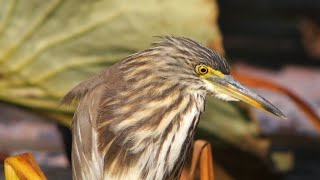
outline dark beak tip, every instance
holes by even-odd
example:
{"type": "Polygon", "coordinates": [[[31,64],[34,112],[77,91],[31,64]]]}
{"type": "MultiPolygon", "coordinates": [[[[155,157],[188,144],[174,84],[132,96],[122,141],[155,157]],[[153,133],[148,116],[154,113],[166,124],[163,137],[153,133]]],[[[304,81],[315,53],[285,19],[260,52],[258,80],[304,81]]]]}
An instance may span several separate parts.
{"type": "Polygon", "coordinates": [[[282,113],[279,109],[275,108],[274,110],[273,108],[271,112],[270,110],[270,112],[278,117],[282,118],[283,119],[287,119],[287,118],[284,113],[282,113]]]}
{"type": "Polygon", "coordinates": [[[271,104],[267,105],[269,106],[264,106],[265,110],[270,113],[274,115],[283,119],[287,119],[287,118],[282,111],[281,112],[278,108],[271,104]]]}
{"type": "Polygon", "coordinates": [[[279,114],[279,118],[280,117],[283,119],[287,119],[287,118],[281,111],[281,114],[279,114]]]}
{"type": "Polygon", "coordinates": [[[287,117],[281,112],[279,113],[278,113],[275,115],[283,119],[287,119],[287,117]]]}

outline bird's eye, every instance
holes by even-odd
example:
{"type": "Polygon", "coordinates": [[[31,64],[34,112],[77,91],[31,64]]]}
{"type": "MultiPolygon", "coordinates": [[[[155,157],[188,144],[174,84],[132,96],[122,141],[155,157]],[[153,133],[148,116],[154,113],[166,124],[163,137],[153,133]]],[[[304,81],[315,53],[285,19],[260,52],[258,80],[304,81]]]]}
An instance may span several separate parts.
{"type": "Polygon", "coordinates": [[[204,65],[197,65],[196,68],[196,72],[200,75],[204,75],[208,73],[208,68],[204,65]]]}

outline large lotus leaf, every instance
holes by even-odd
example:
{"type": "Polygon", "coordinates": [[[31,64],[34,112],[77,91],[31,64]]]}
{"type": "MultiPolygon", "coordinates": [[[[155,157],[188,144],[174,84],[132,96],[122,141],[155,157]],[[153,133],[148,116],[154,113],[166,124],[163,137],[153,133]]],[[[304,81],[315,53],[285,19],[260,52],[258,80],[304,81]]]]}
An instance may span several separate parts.
{"type": "Polygon", "coordinates": [[[52,116],[58,117],[56,112],[71,113],[72,109],[58,107],[58,100],[75,85],[105,67],[114,63],[127,55],[148,47],[152,41],[157,41],[151,36],[158,35],[176,35],[189,37],[197,40],[205,44],[219,44],[221,40],[218,29],[215,24],[217,12],[214,1],[196,0],[160,0],[75,0],[0,0],[0,100],[13,103],[48,113],[52,116]]]}
{"type": "MultiPolygon", "coordinates": [[[[76,84],[126,56],[137,51],[148,47],[150,43],[157,40],[151,36],[158,35],[176,35],[185,36],[222,50],[221,39],[217,24],[217,9],[214,1],[200,0],[133,0],[38,0],[0,0],[0,100],[27,107],[68,124],[71,120],[73,108],[59,107],[59,99],[76,84]]],[[[239,113],[239,108],[228,104],[215,103],[210,99],[205,117],[200,124],[200,130],[209,136],[215,135],[231,143],[244,148],[251,148],[256,146],[252,142],[255,126],[251,123],[246,121],[244,116],[239,113]]]]}

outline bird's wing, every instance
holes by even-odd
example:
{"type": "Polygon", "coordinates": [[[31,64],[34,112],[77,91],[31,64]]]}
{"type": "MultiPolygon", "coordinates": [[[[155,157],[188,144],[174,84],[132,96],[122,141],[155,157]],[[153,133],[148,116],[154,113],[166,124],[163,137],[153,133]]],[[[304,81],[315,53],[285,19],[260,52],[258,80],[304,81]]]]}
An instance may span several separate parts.
{"type": "Polygon", "coordinates": [[[72,126],[72,134],[73,138],[72,153],[73,177],[74,180],[81,179],[101,179],[103,176],[103,158],[98,150],[99,140],[97,131],[100,108],[106,94],[110,94],[109,91],[115,92],[119,84],[118,82],[121,82],[117,64],[114,64],[111,69],[105,69],[97,75],[81,83],[68,92],[62,100],[62,104],[69,104],[76,100],[78,101],[78,107],[74,115],[72,126]]]}
{"type": "Polygon", "coordinates": [[[96,121],[98,117],[99,100],[104,90],[104,85],[98,85],[93,89],[86,93],[82,99],[79,102],[78,108],[74,116],[74,119],[72,125],[72,135],[73,137],[72,152],[73,180],[82,179],[101,179],[102,175],[103,160],[98,152],[98,137],[96,129],[96,121]]]}

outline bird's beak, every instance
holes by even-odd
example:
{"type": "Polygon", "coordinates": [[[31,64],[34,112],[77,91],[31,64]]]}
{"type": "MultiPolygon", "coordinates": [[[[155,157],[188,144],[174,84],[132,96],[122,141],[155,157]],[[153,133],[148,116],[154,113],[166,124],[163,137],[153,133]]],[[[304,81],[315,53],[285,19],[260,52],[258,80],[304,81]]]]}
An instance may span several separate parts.
{"type": "Polygon", "coordinates": [[[260,109],[273,114],[282,118],[286,118],[286,116],[277,108],[265,99],[246,87],[238,81],[233,78],[229,75],[224,75],[219,77],[215,76],[210,78],[205,78],[211,85],[210,87],[212,88],[213,92],[224,94],[229,96],[235,99],[242,101],[260,109]]]}

